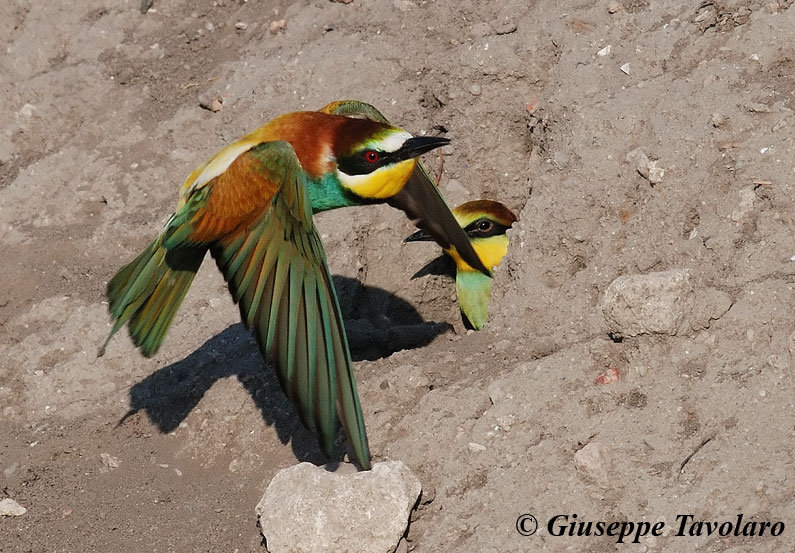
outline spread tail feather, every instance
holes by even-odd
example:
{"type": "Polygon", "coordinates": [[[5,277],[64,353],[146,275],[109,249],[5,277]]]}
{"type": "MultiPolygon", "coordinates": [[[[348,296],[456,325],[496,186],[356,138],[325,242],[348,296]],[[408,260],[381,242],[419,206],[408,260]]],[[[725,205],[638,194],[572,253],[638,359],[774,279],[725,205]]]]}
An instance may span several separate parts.
{"type": "Polygon", "coordinates": [[[109,282],[106,289],[113,326],[109,336],[100,349],[99,355],[103,355],[107,344],[116,332],[129,320],[129,330],[132,340],[146,358],[155,354],[162,344],[167,331],[201,264],[207,250],[206,246],[176,248],[171,250],[162,245],[162,239],[158,238],[134,260],[119,271],[109,282]]]}

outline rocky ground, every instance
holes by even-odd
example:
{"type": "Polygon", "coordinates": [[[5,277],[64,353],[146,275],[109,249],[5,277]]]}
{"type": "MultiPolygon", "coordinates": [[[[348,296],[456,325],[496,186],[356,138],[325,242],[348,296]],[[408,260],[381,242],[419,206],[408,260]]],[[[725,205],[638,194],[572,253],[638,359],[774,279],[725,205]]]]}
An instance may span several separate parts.
{"type": "Polygon", "coordinates": [[[401,213],[384,206],[342,210],[317,216],[350,331],[374,460],[401,460],[418,475],[424,491],[405,541],[410,551],[786,551],[795,549],[795,436],[793,362],[795,351],[795,155],[795,13],[789,0],[552,2],[451,0],[315,1],[158,0],[142,15],[139,0],[62,2],[11,0],[0,5],[0,348],[0,499],[11,498],[28,510],[21,516],[0,518],[0,551],[264,552],[253,509],[276,472],[299,461],[325,462],[312,435],[303,429],[242,325],[221,278],[211,262],[200,272],[160,353],[145,360],[121,332],[101,359],[96,354],[110,327],[103,293],[108,278],[150,241],[175,205],[177,187],[197,164],[226,144],[282,112],[318,108],[335,99],[367,100],[408,131],[448,135],[440,187],[452,205],[482,197],[500,200],[520,215],[508,256],[496,277],[491,320],[484,332],[466,332],[459,320],[452,281],[444,275],[412,276],[439,253],[432,244],[402,244],[413,228],[401,213]],[[546,522],[559,513],[587,521],[664,522],[661,534],[618,545],[616,537],[559,537],[548,531],[546,522]],[[782,521],[787,528],[776,537],[677,534],[680,514],[706,521],[735,521],[740,512],[746,521],[782,521]],[[528,538],[515,530],[518,515],[533,513],[541,528],[528,538]]]}

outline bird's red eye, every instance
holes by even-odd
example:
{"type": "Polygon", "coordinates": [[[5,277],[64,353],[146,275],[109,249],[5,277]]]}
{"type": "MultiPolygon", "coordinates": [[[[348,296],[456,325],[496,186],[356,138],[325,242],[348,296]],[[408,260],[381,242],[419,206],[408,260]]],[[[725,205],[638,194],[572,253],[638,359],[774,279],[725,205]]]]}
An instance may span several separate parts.
{"type": "Polygon", "coordinates": [[[377,151],[370,150],[365,153],[365,158],[367,162],[372,163],[376,163],[379,161],[380,157],[377,151]]]}

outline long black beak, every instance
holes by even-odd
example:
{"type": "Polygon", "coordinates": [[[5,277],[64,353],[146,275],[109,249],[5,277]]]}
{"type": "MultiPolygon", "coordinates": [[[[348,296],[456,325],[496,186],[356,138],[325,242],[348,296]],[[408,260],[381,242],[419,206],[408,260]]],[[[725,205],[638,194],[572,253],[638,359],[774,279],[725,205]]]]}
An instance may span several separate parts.
{"type": "Polygon", "coordinates": [[[417,241],[433,241],[433,238],[429,232],[423,229],[420,229],[404,239],[404,243],[412,242],[417,241]]]}
{"type": "Polygon", "coordinates": [[[425,153],[442,146],[449,144],[450,140],[444,137],[432,136],[419,136],[410,138],[404,142],[400,149],[396,153],[400,160],[415,158],[425,153]]]}

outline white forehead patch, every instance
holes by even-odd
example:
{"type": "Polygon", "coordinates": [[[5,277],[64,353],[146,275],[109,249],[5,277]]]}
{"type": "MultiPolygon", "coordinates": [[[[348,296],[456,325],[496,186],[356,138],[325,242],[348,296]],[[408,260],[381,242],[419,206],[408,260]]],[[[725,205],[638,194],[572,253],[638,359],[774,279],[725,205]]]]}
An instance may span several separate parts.
{"type": "Polygon", "coordinates": [[[371,147],[384,152],[391,153],[397,151],[405,142],[407,140],[414,136],[405,131],[399,131],[397,132],[393,132],[384,137],[379,140],[370,142],[370,147],[371,147]]]}

